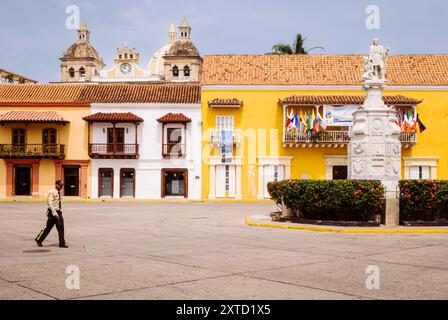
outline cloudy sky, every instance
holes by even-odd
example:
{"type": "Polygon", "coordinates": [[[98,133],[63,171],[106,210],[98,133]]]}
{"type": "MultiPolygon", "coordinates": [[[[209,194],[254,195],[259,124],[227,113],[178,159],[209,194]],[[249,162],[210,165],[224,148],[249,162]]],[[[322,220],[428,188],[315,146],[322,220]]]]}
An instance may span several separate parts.
{"type": "Polygon", "coordinates": [[[377,37],[396,54],[403,53],[448,53],[448,1],[444,0],[247,0],[54,0],[0,0],[0,11],[2,15],[0,22],[0,67],[22,74],[42,82],[59,80],[59,57],[75,40],[75,32],[66,28],[66,6],[77,5],[80,9],[81,20],[87,21],[91,31],[91,41],[109,67],[112,63],[115,50],[126,42],[141,53],[141,65],[146,66],[151,54],[166,43],[168,27],[171,22],[178,24],[186,16],[192,28],[192,39],[202,54],[263,54],[270,51],[276,42],[292,42],[295,33],[301,33],[307,38],[306,47],[323,46],[328,54],[349,53],[363,53],[367,51],[371,39],[377,37]],[[367,30],[365,23],[368,16],[365,11],[369,5],[376,5],[380,10],[380,30],[367,30]]]}

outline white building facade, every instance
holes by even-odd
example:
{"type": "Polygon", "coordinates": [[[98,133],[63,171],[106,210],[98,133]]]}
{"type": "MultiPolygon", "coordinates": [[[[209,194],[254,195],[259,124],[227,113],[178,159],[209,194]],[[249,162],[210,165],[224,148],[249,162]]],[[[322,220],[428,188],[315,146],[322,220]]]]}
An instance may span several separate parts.
{"type": "Polygon", "coordinates": [[[184,199],[199,200],[201,196],[201,107],[198,99],[197,103],[95,103],[91,104],[91,115],[84,118],[89,124],[89,153],[91,160],[91,182],[92,198],[125,199],[184,199]]]}

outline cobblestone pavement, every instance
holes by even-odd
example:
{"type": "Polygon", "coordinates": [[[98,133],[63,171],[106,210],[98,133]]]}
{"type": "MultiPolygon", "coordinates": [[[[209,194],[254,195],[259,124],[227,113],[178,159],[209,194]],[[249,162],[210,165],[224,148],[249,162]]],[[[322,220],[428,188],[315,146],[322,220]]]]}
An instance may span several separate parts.
{"type": "Polygon", "coordinates": [[[430,299],[448,299],[448,234],[338,234],[248,227],[244,222],[246,214],[266,214],[273,206],[266,203],[66,203],[64,207],[66,238],[70,248],[62,249],[57,246],[57,233],[55,228],[42,248],[38,248],[33,240],[45,222],[43,203],[0,203],[0,299],[430,299]],[[67,289],[66,282],[70,285],[73,274],[66,274],[67,266],[77,266],[80,272],[80,289],[67,289]],[[380,289],[369,290],[365,284],[370,274],[369,283],[374,275],[380,289]],[[378,266],[379,276],[366,273],[367,266],[378,266]]]}

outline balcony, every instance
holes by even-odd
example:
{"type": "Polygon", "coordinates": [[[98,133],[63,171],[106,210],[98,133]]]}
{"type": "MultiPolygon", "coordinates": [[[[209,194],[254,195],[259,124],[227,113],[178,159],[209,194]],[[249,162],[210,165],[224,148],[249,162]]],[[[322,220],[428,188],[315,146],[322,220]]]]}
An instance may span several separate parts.
{"type": "Polygon", "coordinates": [[[0,144],[0,158],[7,159],[17,158],[38,159],[65,159],[65,145],[59,144],[0,144]]]}
{"type": "Polygon", "coordinates": [[[96,159],[139,159],[139,144],[109,144],[89,144],[89,157],[96,159]]]}
{"type": "Polygon", "coordinates": [[[399,138],[402,144],[402,147],[406,149],[407,148],[413,147],[417,142],[417,133],[415,132],[401,132],[400,136],[399,138]]]}
{"type": "MultiPolygon", "coordinates": [[[[218,130],[214,130],[210,131],[210,144],[213,146],[220,146],[222,142],[222,131],[218,130]]],[[[241,131],[239,130],[233,130],[233,144],[235,144],[238,146],[240,145],[241,139],[241,131]]]]}
{"type": "MultiPolygon", "coordinates": [[[[284,132],[283,143],[284,147],[315,147],[344,147],[348,143],[350,139],[347,131],[323,131],[315,133],[284,132]]],[[[401,132],[399,139],[401,142],[403,148],[409,148],[413,146],[417,143],[417,136],[416,132],[401,132]]]]}
{"type": "Polygon", "coordinates": [[[186,148],[185,144],[171,143],[167,143],[169,144],[163,144],[162,155],[165,158],[184,158],[186,155],[186,148]]]}
{"type": "Polygon", "coordinates": [[[284,132],[284,137],[283,141],[285,147],[290,146],[288,147],[299,146],[306,147],[306,146],[310,147],[314,146],[315,147],[344,147],[349,141],[348,131],[320,131],[322,132],[310,133],[288,132],[284,132]]]}

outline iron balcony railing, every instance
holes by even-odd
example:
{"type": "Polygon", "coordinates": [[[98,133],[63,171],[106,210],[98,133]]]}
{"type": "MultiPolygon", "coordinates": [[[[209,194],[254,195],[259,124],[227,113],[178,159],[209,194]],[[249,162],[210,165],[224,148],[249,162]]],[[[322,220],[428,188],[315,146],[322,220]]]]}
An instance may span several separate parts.
{"type": "MultiPolygon", "coordinates": [[[[350,139],[347,131],[319,131],[321,132],[311,133],[288,132],[284,132],[284,137],[283,142],[288,143],[348,143],[350,139]]],[[[416,132],[401,132],[399,138],[400,142],[408,144],[412,144],[417,142],[417,136],[416,132]]]]}
{"type": "Polygon", "coordinates": [[[65,145],[59,144],[0,144],[0,158],[42,158],[61,159],[65,159],[65,145]]]}
{"type": "Polygon", "coordinates": [[[139,154],[139,144],[118,144],[120,143],[109,144],[89,144],[89,156],[93,157],[110,158],[138,158],[139,154]]]}
{"type": "Polygon", "coordinates": [[[166,158],[182,158],[186,156],[186,146],[185,144],[175,143],[166,143],[168,144],[163,144],[162,153],[163,157],[166,158]]]}
{"type": "MultiPolygon", "coordinates": [[[[222,131],[220,130],[211,130],[210,133],[210,143],[213,144],[220,145],[222,142],[222,131]]],[[[241,138],[241,130],[233,130],[233,143],[236,144],[240,144],[241,138]]]]}

